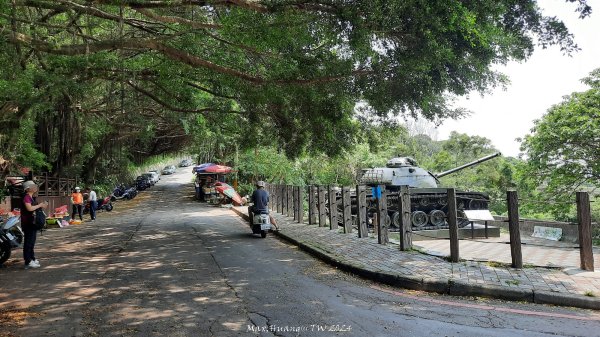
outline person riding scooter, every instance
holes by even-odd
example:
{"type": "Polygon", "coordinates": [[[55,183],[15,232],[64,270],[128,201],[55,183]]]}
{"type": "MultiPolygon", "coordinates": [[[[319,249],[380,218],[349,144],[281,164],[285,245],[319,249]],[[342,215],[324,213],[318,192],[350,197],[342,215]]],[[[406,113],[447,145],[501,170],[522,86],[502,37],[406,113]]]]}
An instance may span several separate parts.
{"type": "Polygon", "coordinates": [[[274,219],[269,213],[268,207],[269,199],[269,193],[264,189],[265,185],[265,181],[256,181],[256,189],[251,196],[250,201],[254,204],[248,208],[250,219],[253,219],[253,213],[260,213],[269,214],[269,218],[270,222],[274,226],[276,230],[280,230],[274,219]]]}

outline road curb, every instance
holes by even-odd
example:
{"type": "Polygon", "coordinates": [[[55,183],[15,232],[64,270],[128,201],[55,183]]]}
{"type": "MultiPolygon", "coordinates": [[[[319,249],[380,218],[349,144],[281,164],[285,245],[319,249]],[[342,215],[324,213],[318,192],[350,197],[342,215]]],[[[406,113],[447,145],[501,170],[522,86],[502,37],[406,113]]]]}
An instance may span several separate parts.
{"type": "Polygon", "coordinates": [[[474,284],[466,283],[466,282],[450,280],[449,283],[449,290],[448,294],[456,296],[468,296],[487,297],[513,301],[520,301],[533,302],[534,298],[534,293],[530,290],[516,289],[492,285],[474,284]]]}
{"type": "MultiPolygon", "coordinates": [[[[513,301],[523,301],[533,303],[582,308],[587,309],[600,310],[600,298],[554,292],[529,290],[491,285],[468,283],[452,279],[445,280],[432,278],[422,278],[409,275],[404,275],[369,269],[365,266],[349,262],[344,259],[311,244],[297,240],[281,231],[276,231],[274,234],[306,251],[312,255],[341,270],[378,282],[407,289],[425,291],[458,296],[468,296],[485,297],[513,301]]],[[[230,208],[244,220],[249,221],[248,215],[235,208],[230,208]]],[[[281,220],[287,220],[277,217],[281,220]]]]}
{"type": "Polygon", "coordinates": [[[534,291],[534,302],[540,304],[552,304],[556,305],[574,307],[587,309],[600,310],[600,300],[596,298],[581,295],[558,293],[559,292],[538,291],[534,291]]]}

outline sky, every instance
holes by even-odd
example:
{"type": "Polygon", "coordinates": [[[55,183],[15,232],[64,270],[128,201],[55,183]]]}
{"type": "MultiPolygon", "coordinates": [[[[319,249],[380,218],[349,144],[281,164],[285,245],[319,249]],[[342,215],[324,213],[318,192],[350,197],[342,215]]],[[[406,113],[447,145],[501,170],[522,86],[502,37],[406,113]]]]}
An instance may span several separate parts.
{"type": "Polygon", "coordinates": [[[506,156],[516,156],[520,153],[519,148],[520,144],[516,139],[529,133],[536,119],[540,119],[552,105],[560,103],[565,95],[590,89],[580,81],[593,70],[600,67],[600,0],[587,0],[593,10],[591,16],[581,20],[575,11],[576,4],[568,3],[564,0],[540,0],[539,4],[545,15],[556,16],[564,21],[581,50],[575,53],[570,57],[561,53],[558,47],[552,47],[545,50],[538,48],[529,59],[521,63],[513,62],[496,68],[508,76],[511,83],[506,86],[505,90],[498,88],[482,97],[480,93],[471,93],[468,98],[460,98],[454,104],[472,111],[471,115],[463,119],[446,121],[437,128],[437,140],[446,140],[452,131],[485,137],[491,140],[493,145],[506,156]]]}

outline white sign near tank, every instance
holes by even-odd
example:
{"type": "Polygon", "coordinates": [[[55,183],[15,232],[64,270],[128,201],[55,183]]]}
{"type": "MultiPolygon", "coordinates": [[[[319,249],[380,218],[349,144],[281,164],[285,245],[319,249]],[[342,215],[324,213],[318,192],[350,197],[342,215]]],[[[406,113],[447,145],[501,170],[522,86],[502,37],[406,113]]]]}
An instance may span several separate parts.
{"type": "Polygon", "coordinates": [[[555,228],[539,226],[534,226],[534,231],[532,235],[532,237],[541,238],[556,241],[560,241],[560,240],[562,236],[562,229],[560,228],[555,228]]]}
{"type": "Polygon", "coordinates": [[[494,218],[490,212],[489,210],[464,210],[464,212],[469,221],[483,221],[494,220],[494,218]]]}

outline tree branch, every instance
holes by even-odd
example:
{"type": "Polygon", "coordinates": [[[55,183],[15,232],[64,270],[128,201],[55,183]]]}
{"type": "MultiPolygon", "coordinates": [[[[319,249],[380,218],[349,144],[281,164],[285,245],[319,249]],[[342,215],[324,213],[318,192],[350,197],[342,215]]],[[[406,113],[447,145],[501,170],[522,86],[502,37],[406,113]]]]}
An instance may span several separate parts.
{"type": "Polygon", "coordinates": [[[213,96],[225,98],[230,99],[236,99],[236,97],[227,95],[221,94],[217,92],[206,88],[190,81],[186,81],[185,83],[189,86],[208,93],[213,95],[213,96]]]}
{"type": "Polygon", "coordinates": [[[175,23],[180,24],[187,25],[193,28],[200,29],[217,29],[222,27],[222,25],[214,24],[199,23],[194,21],[179,17],[171,16],[162,16],[155,13],[149,10],[140,8],[134,8],[134,10],[146,16],[147,17],[163,23],[175,23]]]}
{"type": "Polygon", "coordinates": [[[27,45],[37,50],[53,54],[72,56],[98,52],[108,50],[127,49],[140,50],[147,49],[156,51],[171,59],[191,66],[209,69],[219,73],[236,77],[252,83],[261,84],[272,83],[276,84],[305,85],[309,85],[334,82],[346,79],[352,76],[363,76],[375,73],[370,70],[356,70],[348,74],[336,75],[320,77],[309,79],[298,79],[270,80],[216,64],[212,62],[173,47],[168,46],[155,40],[147,39],[117,39],[81,44],[54,46],[44,41],[34,39],[29,36],[15,32],[9,32],[4,34],[10,42],[17,44],[27,45]]]}
{"type": "Polygon", "coordinates": [[[137,91],[143,94],[151,99],[160,105],[168,109],[168,110],[187,113],[196,113],[205,114],[213,110],[212,108],[205,108],[196,110],[192,110],[175,107],[159,98],[159,97],[148,91],[142,88],[137,86],[130,81],[126,81],[126,83],[137,91]]]}
{"type": "MultiPolygon", "coordinates": [[[[117,15],[114,15],[100,10],[94,7],[77,4],[71,1],[61,0],[56,0],[52,2],[48,2],[40,0],[22,0],[17,3],[18,6],[22,6],[39,8],[50,9],[57,11],[65,11],[72,10],[76,12],[85,14],[105,19],[116,22],[120,22],[121,18],[117,15]]],[[[135,28],[145,31],[149,33],[156,34],[156,31],[128,18],[124,18],[123,23],[135,28]]]]}

